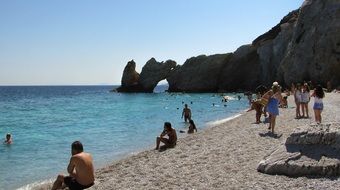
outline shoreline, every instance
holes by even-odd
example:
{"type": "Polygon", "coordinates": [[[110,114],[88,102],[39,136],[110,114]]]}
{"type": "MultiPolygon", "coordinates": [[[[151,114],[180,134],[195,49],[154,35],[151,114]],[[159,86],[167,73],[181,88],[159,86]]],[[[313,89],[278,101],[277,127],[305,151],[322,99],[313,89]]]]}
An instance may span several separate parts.
{"type": "MultiPolygon", "coordinates": [[[[119,160],[113,162],[102,168],[96,169],[96,178],[95,185],[89,189],[93,190],[102,189],[255,189],[336,189],[340,184],[340,178],[312,177],[301,177],[295,178],[277,175],[275,176],[264,174],[257,172],[257,166],[262,159],[273,151],[286,140],[287,136],[297,127],[303,125],[314,124],[314,114],[312,108],[313,99],[309,104],[310,118],[306,119],[294,119],[295,113],[292,96],[289,96],[289,108],[285,109],[280,109],[280,114],[277,119],[276,131],[281,137],[273,137],[268,134],[267,124],[252,124],[255,120],[255,112],[246,112],[235,118],[228,121],[219,123],[215,126],[205,128],[197,133],[179,139],[176,147],[162,152],[154,150],[146,150],[119,160]]],[[[325,105],[325,109],[322,114],[323,118],[323,123],[332,122],[340,122],[340,116],[336,114],[340,111],[340,93],[327,93],[324,101],[325,105]]],[[[47,185],[36,189],[48,189],[47,185]]]]}
{"type": "MultiPolygon", "coordinates": [[[[98,168],[95,169],[96,172],[111,166],[111,165],[121,161],[145,152],[151,151],[153,150],[155,145],[151,144],[145,147],[141,147],[137,150],[123,154],[107,162],[103,163],[100,164],[98,168]]],[[[50,179],[41,180],[28,184],[24,185],[24,186],[17,188],[17,190],[46,190],[51,188],[51,184],[53,183],[55,179],[54,178],[50,179]]],[[[242,116],[245,113],[246,109],[225,118],[215,120],[207,122],[201,129],[198,133],[209,129],[230,121],[231,120],[235,119],[242,116]]],[[[189,136],[187,133],[179,133],[179,129],[177,132],[179,137],[179,139],[183,139],[189,136]]]]}

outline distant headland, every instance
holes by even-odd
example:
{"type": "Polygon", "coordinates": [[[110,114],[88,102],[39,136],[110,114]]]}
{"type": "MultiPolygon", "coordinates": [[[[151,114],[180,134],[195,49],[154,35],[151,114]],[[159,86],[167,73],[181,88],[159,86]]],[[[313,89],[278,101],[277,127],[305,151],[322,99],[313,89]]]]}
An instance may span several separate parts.
{"type": "Polygon", "coordinates": [[[313,0],[306,0],[300,8],[289,13],[275,26],[270,30],[257,38],[250,44],[241,46],[234,53],[219,54],[207,56],[203,55],[187,59],[183,65],[178,65],[175,61],[171,60],[163,62],[157,62],[153,57],[148,61],[143,68],[140,74],[135,70],[136,64],[133,60],[128,62],[124,70],[121,82],[121,86],[116,90],[119,92],[152,92],[159,81],[166,79],[169,84],[169,92],[224,92],[254,90],[257,86],[262,84],[269,86],[273,81],[277,81],[284,86],[288,86],[292,83],[304,81],[311,81],[325,85],[328,83],[335,87],[340,86],[340,5],[335,1],[313,0]]]}

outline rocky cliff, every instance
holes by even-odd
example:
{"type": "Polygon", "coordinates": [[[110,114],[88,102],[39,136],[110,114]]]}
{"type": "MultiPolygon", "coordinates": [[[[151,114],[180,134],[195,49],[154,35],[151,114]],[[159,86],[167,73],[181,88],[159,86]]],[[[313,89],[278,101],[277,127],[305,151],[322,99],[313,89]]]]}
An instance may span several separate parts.
{"type": "Polygon", "coordinates": [[[340,0],[306,0],[300,8],[287,14],[280,22],[270,30],[257,38],[249,45],[242,46],[232,53],[207,56],[203,55],[190,58],[182,65],[173,66],[173,63],[168,66],[160,67],[149,72],[142,73],[136,88],[136,77],[127,77],[135,75],[132,68],[129,74],[123,74],[122,87],[132,87],[124,89],[150,92],[152,87],[165,77],[169,83],[169,91],[194,92],[214,92],[221,91],[254,90],[258,85],[263,84],[269,86],[273,81],[277,81],[284,86],[289,86],[293,82],[310,81],[324,85],[329,81],[333,87],[340,86],[340,0]]]}
{"type": "Polygon", "coordinates": [[[172,70],[177,66],[176,62],[171,60],[167,60],[166,62],[157,62],[153,57],[144,65],[140,75],[135,69],[136,65],[133,60],[128,62],[124,70],[121,83],[123,84],[116,90],[119,92],[153,92],[153,89],[157,86],[158,82],[167,78],[172,70]]]}
{"type": "Polygon", "coordinates": [[[218,89],[218,84],[219,76],[221,71],[225,66],[228,62],[232,54],[217,54],[215,55],[207,56],[203,55],[191,58],[186,60],[184,64],[175,68],[167,79],[169,86],[169,91],[176,92],[216,92],[218,89]]]}

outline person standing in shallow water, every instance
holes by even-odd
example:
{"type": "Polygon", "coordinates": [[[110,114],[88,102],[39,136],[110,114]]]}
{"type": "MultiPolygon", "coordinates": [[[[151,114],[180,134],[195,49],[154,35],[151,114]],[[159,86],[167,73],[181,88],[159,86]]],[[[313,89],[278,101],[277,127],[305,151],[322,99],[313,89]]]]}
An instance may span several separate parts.
{"type": "Polygon", "coordinates": [[[189,109],[187,104],[185,104],[185,108],[184,106],[182,113],[182,117],[181,118],[185,117],[184,118],[185,123],[186,122],[191,119],[191,110],[189,109]]]}
{"type": "Polygon", "coordinates": [[[63,189],[66,185],[71,190],[79,190],[88,188],[94,185],[95,178],[94,177],[94,172],[93,161],[92,156],[88,153],[83,152],[83,146],[80,141],[76,141],[72,143],[71,148],[71,152],[72,156],[69,163],[67,170],[70,175],[66,177],[62,175],[58,175],[57,179],[54,183],[52,189],[53,190],[59,189],[63,189]]]}
{"type": "Polygon", "coordinates": [[[325,96],[325,94],[321,86],[322,85],[318,85],[314,90],[313,94],[312,95],[314,98],[314,104],[313,108],[315,117],[315,122],[316,120],[317,124],[320,124],[322,120],[321,115],[322,110],[323,112],[323,99],[325,96]]]}
{"type": "Polygon", "coordinates": [[[267,111],[269,114],[269,125],[268,129],[272,131],[273,135],[274,133],[274,131],[276,122],[276,118],[279,114],[279,104],[282,100],[281,90],[280,87],[277,82],[274,82],[271,90],[270,90],[263,96],[267,96],[270,97],[267,106],[267,111]]]}

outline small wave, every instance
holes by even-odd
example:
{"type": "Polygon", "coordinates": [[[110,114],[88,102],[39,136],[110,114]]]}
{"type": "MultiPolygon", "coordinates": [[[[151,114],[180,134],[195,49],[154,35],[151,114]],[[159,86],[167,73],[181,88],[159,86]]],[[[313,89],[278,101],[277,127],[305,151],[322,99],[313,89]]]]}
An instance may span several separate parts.
{"type": "Polygon", "coordinates": [[[50,180],[39,181],[31,183],[17,189],[18,190],[48,190],[52,188],[53,180],[54,179],[48,179],[50,180]]]}
{"type": "Polygon", "coordinates": [[[216,126],[222,124],[238,117],[242,115],[243,114],[239,114],[229,117],[219,120],[213,121],[207,123],[208,126],[216,126]]]}

